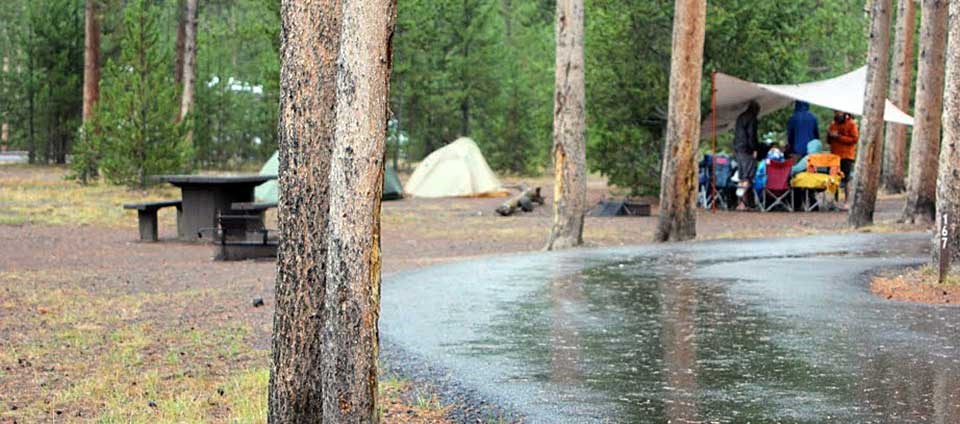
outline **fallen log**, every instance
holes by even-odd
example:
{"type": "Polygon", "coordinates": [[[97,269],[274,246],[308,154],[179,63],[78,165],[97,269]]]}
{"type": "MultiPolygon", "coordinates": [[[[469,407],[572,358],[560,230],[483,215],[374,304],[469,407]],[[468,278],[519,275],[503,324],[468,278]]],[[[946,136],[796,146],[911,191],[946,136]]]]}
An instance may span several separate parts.
{"type": "Polygon", "coordinates": [[[495,211],[502,216],[508,216],[514,214],[518,209],[527,212],[531,212],[537,204],[544,205],[544,199],[540,193],[541,187],[527,188],[521,185],[520,192],[499,206],[495,211]]]}

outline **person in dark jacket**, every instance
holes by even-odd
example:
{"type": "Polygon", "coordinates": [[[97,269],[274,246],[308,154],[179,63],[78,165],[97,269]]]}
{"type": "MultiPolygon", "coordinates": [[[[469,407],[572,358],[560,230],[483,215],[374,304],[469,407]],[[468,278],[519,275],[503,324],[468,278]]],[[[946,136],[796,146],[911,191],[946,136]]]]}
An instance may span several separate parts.
{"type": "Polygon", "coordinates": [[[786,152],[788,156],[803,157],[807,155],[807,146],[810,140],[819,139],[820,137],[817,118],[809,110],[809,104],[802,101],[795,101],[795,110],[787,124],[787,143],[786,152]]]}
{"type": "Polygon", "coordinates": [[[758,119],[760,107],[756,101],[751,101],[745,111],[737,117],[733,145],[738,165],[739,187],[736,192],[738,199],[738,209],[753,206],[753,199],[751,187],[757,171],[757,156],[760,146],[758,132],[758,119]]]}
{"type": "Polygon", "coordinates": [[[757,162],[756,153],[759,147],[758,126],[758,118],[760,107],[756,101],[751,101],[746,110],[737,117],[735,129],[735,134],[733,145],[735,151],[739,169],[739,178],[741,182],[741,186],[748,187],[755,175],[757,162]]]}

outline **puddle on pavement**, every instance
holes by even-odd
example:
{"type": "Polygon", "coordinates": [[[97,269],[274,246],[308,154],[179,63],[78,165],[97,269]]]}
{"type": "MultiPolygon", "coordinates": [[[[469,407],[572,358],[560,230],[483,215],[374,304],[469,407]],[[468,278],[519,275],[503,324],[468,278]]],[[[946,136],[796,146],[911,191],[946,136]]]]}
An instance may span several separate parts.
{"type": "MultiPolygon", "coordinates": [[[[942,310],[913,309],[894,317],[889,306],[862,300],[850,303],[849,309],[834,320],[803,310],[781,312],[761,297],[731,291],[734,281],[691,279],[685,271],[706,265],[679,256],[595,265],[574,274],[561,275],[518,298],[500,303],[490,322],[467,343],[455,348],[457,354],[471,359],[511,362],[506,380],[540,386],[542,391],[558,393],[562,408],[574,421],[611,420],[618,422],[943,422],[960,422],[960,367],[950,339],[960,344],[955,326],[943,324],[942,310]]],[[[843,261],[841,257],[822,260],[843,261]]]]}

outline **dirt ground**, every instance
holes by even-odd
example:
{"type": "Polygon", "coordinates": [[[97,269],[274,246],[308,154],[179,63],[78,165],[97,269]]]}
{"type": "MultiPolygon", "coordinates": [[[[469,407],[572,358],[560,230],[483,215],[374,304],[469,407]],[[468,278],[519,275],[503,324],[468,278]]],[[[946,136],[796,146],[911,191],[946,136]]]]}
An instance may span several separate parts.
{"type": "MultiPolygon", "coordinates": [[[[161,243],[137,243],[136,214],[120,210],[120,202],[165,197],[176,193],[162,188],[140,193],[102,186],[82,188],[63,180],[63,169],[0,166],[0,423],[96,420],[100,422],[180,421],[255,422],[264,419],[275,270],[273,261],[214,262],[212,245],[175,243],[172,212],[161,216],[161,243]],[[253,307],[254,298],[264,298],[265,307],[253,307]]],[[[503,198],[409,199],[384,203],[382,245],[386,285],[391,273],[479,256],[536,250],[543,247],[552,220],[550,179],[526,179],[527,184],[544,186],[547,206],[514,217],[501,217],[492,212],[503,198]]],[[[702,212],[697,219],[700,239],[792,236],[847,231],[844,213],[702,212]]],[[[426,390],[408,387],[401,376],[384,376],[385,422],[444,422],[443,412],[457,405],[441,405],[426,390]]],[[[588,247],[649,243],[657,217],[639,218],[587,218],[584,237],[588,247]]],[[[916,229],[893,224],[902,204],[901,198],[883,198],[878,204],[877,225],[865,231],[898,231],[916,229]]],[[[591,205],[609,194],[602,178],[590,178],[589,195],[591,205]]]]}
{"type": "Polygon", "coordinates": [[[960,304],[960,280],[954,277],[947,279],[943,284],[939,283],[937,272],[929,267],[921,267],[912,269],[899,270],[874,277],[871,281],[871,291],[875,294],[886,299],[896,301],[936,304],[960,304]]]}

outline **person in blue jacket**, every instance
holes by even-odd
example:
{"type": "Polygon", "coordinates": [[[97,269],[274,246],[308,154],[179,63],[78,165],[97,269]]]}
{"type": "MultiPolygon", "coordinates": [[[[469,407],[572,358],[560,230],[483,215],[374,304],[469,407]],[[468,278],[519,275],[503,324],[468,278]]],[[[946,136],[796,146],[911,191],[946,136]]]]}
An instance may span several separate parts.
{"type": "Polygon", "coordinates": [[[801,101],[795,101],[795,110],[787,124],[787,142],[786,151],[787,155],[798,159],[807,155],[807,146],[810,140],[819,139],[820,137],[817,118],[809,110],[809,103],[801,101]]]}

